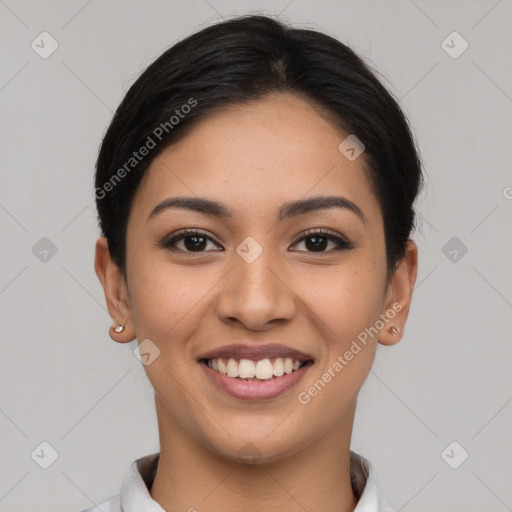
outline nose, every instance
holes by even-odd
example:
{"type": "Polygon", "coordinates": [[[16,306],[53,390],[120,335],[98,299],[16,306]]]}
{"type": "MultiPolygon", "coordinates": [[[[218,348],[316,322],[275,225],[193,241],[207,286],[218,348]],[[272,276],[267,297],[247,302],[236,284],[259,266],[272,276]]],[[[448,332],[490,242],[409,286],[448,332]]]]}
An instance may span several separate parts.
{"type": "Polygon", "coordinates": [[[234,258],[234,268],[228,273],[223,282],[215,301],[216,313],[220,320],[231,325],[238,325],[248,330],[263,331],[291,320],[296,312],[297,306],[297,298],[290,286],[289,277],[282,266],[276,262],[276,258],[265,250],[256,260],[249,263],[236,254],[234,258]]]}

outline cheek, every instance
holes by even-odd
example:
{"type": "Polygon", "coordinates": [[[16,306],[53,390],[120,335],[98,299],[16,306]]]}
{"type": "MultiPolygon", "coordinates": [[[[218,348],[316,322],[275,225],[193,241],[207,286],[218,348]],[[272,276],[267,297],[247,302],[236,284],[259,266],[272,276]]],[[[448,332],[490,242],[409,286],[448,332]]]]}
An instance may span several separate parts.
{"type": "Polygon", "coordinates": [[[376,331],[372,328],[379,318],[381,307],[383,279],[380,271],[366,255],[359,253],[345,265],[341,265],[331,272],[321,275],[317,273],[317,279],[310,281],[316,285],[308,288],[309,298],[313,300],[314,315],[316,319],[317,330],[323,338],[321,358],[318,370],[321,379],[313,384],[314,388],[302,389],[305,394],[303,403],[310,400],[311,412],[317,408],[320,415],[326,403],[331,404],[333,415],[342,415],[355,399],[371,368],[375,355],[377,342],[376,331]]]}
{"type": "Polygon", "coordinates": [[[326,338],[338,342],[341,349],[349,338],[355,336],[362,330],[375,322],[380,312],[382,297],[382,277],[369,262],[363,265],[362,258],[354,257],[354,263],[333,267],[332,272],[317,272],[313,278],[307,280],[307,285],[304,289],[304,298],[324,325],[326,338]]]}
{"type": "Polygon", "coordinates": [[[197,324],[197,312],[201,310],[202,300],[207,300],[207,291],[213,287],[214,280],[212,275],[198,276],[197,268],[180,268],[148,256],[139,260],[139,264],[134,261],[136,270],[133,274],[131,289],[131,302],[133,319],[137,336],[152,337],[160,341],[159,345],[165,345],[167,340],[180,339],[186,335],[187,330],[193,323],[197,324]]]}
{"type": "Polygon", "coordinates": [[[309,297],[314,297],[316,324],[324,339],[324,343],[321,358],[315,379],[311,380],[298,391],[298,402],[305,406],[309,414],[323,418],[327,424],[341,419],[354,404],[358,393],[365,381],[371,368],[375,356],[376,346],[376,333],[370,329],[379,317],[381,302],[381,279],[372,272],[364,272],[359,264],[356,269],[346,269],[331,273],[329,278],[317,280],[309,297]]]}

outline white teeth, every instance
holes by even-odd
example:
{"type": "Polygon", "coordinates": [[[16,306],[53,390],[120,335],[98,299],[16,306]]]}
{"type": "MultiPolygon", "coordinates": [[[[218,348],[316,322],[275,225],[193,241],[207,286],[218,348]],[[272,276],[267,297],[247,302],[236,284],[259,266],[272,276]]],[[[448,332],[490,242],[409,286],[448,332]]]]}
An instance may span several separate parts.
{"type": "Polygon", "coordinates": [[[284,366],[283,359],[281,358],[277,358],[274,363],[273,374],[274,376],[279,377],[283,375],[284,373],[284,366]]]}
{"type": "Polygon", "coordinates": [[[268,358],[256,361],[245,359],[237,360],[229,357],[227,365],[222,358],[212,359],[207,362],[208,366],[215,371],[233,378],[250,379],[268,380],[274,377],[280,377],[285,374],[289,374],[299,369],[301,365],[301,361],[295,360],[291,358],[285,358],[279,357],[274,359],[274,363],[268,358]]]}
{"type": "MultiPolygon", "coordinates": [[[[240,378],[253,378],[256,374],[256,368],[254,362],[250,360],[245,359],[241,359],[239,365],[239,374],[240,378]]],[[[258,378],[260,378],[259,375],[258,378]]]]}
{"type": "Polygon", "coordinates": [[[236,360],[232,358],[231,357],[228,361],[227,368],[227,375],[230,377],[237,377],[239,374],[239,366],[236,360]]]}
{"type": "Polygon", "coordinates": [[[256,371],[255,373],[257,378],[264,380],[272,378],[273,374],[273,366],[269,359],[265,359],[257,361],[256,366],[256,371]]]}

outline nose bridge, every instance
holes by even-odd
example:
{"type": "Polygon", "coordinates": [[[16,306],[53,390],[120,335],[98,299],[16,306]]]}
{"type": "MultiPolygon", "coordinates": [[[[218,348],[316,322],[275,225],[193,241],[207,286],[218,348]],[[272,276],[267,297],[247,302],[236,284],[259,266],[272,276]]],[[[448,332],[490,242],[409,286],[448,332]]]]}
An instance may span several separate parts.
{"type": "Polygon", "coordinates": [[[253,237],[247,237],[236,249],[236,254],[233,255],[233,269],[229,274],[221,290],[217,303],[217,314],[221,319],[230,320],[236,319],[254,329],[261,328],[269,322],[276,319],[290,319],[295,309],[295,302],[292,293],[279,276],[279,272],[282,267],[276,254],[272,250],[261,245],[253,237]]]}
{"type": "Polygon", "coordinates": [[[262,250],[259,254],[256,248],[252,247],[250,244],[240,245],[237,250],[238,260],[235,256],[235,272],[238,278],[238,288],[242,294],[249,292],[271,296],[275,291],[275,286],[276,272],[271,266],[277,267],[277,258],[273,255],[269,249],[262,250]],[[249,250],[245,252],[247,245],[249,245],[249,250]]]}

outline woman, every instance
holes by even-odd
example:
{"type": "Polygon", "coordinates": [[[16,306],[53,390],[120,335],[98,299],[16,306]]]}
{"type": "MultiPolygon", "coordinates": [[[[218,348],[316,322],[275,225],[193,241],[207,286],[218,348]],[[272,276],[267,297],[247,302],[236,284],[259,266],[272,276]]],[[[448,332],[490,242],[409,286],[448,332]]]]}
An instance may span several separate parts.
{"type": "Polygon", "coordinates": [[[349,449],[358,392],[370,371],[377,344],[392,345],[402,338],[417,272],[417,246],[409,237],[415,222],[413,204],[422,184],[421,162],[405,118],[397,104],[359,57],[337,40],[315,31],[294,29],[266,16],[243,16],[205,28],[166,50],[135,82],[120,105],[102,143],[97,163],[95,191],[102,235],[96,243],[95,266],[113,322],[109,335],[119,344],[138,339],[138,354],[154,390],[161,451],[133,462],[121,491],[97,506],[103,511],[201,511],[391,511],[370,461],[349,449]]]}

